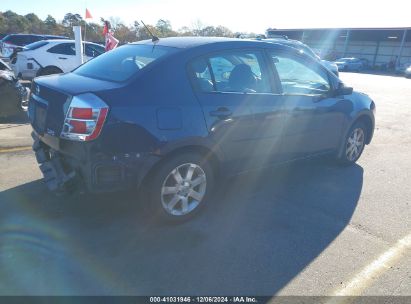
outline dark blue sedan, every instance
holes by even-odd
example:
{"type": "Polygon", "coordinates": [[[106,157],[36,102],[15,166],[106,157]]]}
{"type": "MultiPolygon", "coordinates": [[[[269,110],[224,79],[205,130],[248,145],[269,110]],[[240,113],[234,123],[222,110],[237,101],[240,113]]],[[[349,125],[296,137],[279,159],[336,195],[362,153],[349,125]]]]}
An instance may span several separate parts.
{"type": "Polygon", "coordinates": [[[354,92],[314,59],[287,46],[265,42],[218,38],[167,38],[154,42],[150,40],[126,45],[102,55],[67,74],[36,78],[33,83],[29,109],[34,141],[33,148],[48,187],[57,192],[77,191],[102,192],[137,187],[148,195],[147,204],[152,213],[164,218],[181,220],[193,215],[205,204],[211,193],[217,178],[259,168],[318,155],[332,154],[338,162],[346,165],[356,162],[373,137],[375,104],[367,95],[354,92]]]}

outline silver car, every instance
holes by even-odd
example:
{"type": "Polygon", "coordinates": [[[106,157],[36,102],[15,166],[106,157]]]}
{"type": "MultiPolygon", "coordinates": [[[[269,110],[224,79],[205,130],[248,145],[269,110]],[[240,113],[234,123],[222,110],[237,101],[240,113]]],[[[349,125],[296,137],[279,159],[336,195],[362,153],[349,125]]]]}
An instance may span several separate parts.
{"type": "Polygon", "coordinates": [[[362,60],[357,58],[339,58],[341,59],[337,59],[334,63],[338,66],[339,71],[354,71],[359,72],[363,70],[364,68],[364,64],[362,60]]]}

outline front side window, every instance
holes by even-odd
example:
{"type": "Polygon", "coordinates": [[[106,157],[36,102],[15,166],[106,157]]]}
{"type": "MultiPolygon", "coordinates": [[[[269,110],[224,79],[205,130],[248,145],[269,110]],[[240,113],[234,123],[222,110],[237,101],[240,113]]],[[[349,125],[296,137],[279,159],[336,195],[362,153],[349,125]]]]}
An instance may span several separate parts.
{"type": "Polygon", "coordinates": [[[194,75],[196,85],[200,91],[206,92],[210,92],[214,91],[219,92],[263,93],[270,93],[271,91],[269,80],[265,71],[262,67],[262,56],[259,52],[237,51],[226,52],[194,60],[191,64],[191,68],[194,75]]]}
{"type": "Polygon", "coordinates": [[[327,73],[324,70],[320,69],[316,63],[308,63],[299,59],[282,55],[272,53],[271,57],[275,66],[284,95],[285,94],[321,95],[325,94],[329,91],[331,87],[329,82],[327,73]]]}

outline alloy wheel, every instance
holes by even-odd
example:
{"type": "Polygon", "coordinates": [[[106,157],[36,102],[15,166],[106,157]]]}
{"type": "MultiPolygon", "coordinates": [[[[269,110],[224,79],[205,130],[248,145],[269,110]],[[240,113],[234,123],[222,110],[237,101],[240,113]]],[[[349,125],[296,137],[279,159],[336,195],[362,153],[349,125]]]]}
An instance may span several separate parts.
{"type": "Polygon", "coordinates": [[[346,154],[347,160],[351,161],[355,161],[360,155],[364,147],[365,139],[365,134],[363,129],[361,128],[355,128],[350,135],[347,140],[346,149],[346,154]]]}
{"type": "Polygon", "coordinates": [[[161,200],[164,210],[171,215],[178,216],[186,215],[196,209],[202,201],[206,193],[206,188],[207,184],[206,175],[203,169],[198,165],[191,163],[187,163],[179,166],[172,170],[165,179],[161,188],[161,200]]]}

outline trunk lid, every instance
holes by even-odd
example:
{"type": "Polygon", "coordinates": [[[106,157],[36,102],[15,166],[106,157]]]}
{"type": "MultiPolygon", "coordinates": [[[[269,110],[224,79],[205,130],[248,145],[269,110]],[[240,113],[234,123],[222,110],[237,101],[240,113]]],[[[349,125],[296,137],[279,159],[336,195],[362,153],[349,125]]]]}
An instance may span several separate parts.
{"type": "Polygon", "coordinates": [[[70,73],[68,74],[47,76],[37,78],[33,81],[29,105],[29,116],[32,127],[38,134],[43,136],[45,134],[52,136],[59,136],[62,130],[66,113],[72,97],[76,95],[88,92],[99,95],[99,92],[118,88],[124,84],[114,83],[86,77],[70,73]]]}

